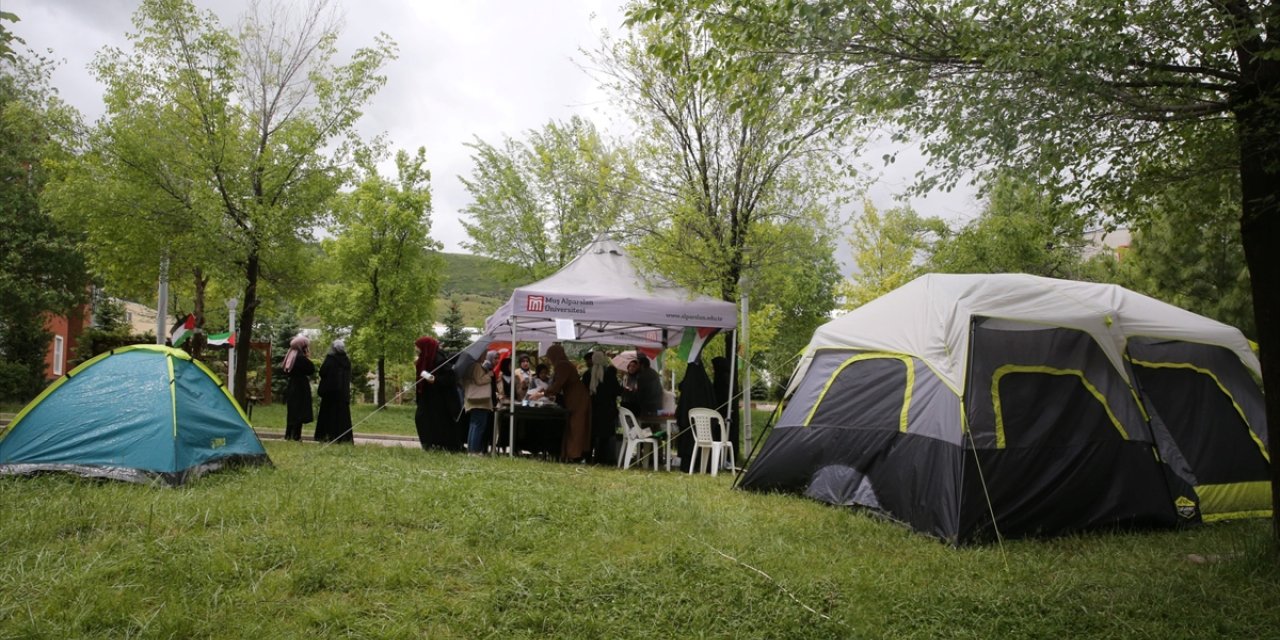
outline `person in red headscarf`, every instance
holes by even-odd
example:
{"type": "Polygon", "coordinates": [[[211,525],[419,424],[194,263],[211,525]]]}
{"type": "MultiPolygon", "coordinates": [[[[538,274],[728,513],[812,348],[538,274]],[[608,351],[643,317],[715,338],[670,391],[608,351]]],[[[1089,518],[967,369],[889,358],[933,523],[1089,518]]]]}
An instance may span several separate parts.
{"type": "Polygon", "coordinates": [[[462,407],[457,378],[452,367],[447,364],[448,358],[435,338],[423,335],[414,342],[417,352],[415,367],[417,375],[415,385],[415,399],[416,403],[415,426],[423,449],[435,448],[456,451],[461,450],[463,442],[458,425],[462,407]]]}

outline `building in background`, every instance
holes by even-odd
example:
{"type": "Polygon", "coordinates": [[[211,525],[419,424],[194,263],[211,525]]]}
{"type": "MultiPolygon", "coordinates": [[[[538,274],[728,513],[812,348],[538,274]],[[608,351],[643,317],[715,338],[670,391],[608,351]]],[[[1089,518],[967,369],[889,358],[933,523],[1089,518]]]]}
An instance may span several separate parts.
{"type": "MultiPolygon", "coordinates": [[[[131,301],[119,299],[112,299],[124,309],[124,322],[128,325],[130,334],[140,335],[148,333],[155,333],[157,326],[157,311],[145,305],[131,301]]],[[[167,327],[171,323],[165,323],[167,327]]]]}
{"type": "Polygon", "coordinates": [[[77,306],[67,315],[46,314],[45,328],[52,336],[45,356],[45,380],[52,380],[66,373],[68,369],[68,364],[75,359],[80,336],[92,323],[92,306],[88,302],[77,306]]]}
{"type": "Polygon", "coordinates": [[[1109,231],[1102,229],[1087,230],[1084,235],[1087,242],[1081,253],[1086,260],[1109,250],[1117,259],[1122,259],[1125,252],[1130,246],[1132,241],[1131,231],[1127,228],[1122,227],[1109,231]]]}

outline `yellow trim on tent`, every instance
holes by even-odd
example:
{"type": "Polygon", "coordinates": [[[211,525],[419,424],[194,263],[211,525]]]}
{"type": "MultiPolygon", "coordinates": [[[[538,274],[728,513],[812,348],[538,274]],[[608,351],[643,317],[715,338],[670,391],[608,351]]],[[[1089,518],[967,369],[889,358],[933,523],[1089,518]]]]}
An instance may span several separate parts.
{"type": "Polygon", "coordinates": [[[1130,389],[1131,393],[1140,412],[1145,422],[1150,422],[1151,418],[1145,408],[1145,405],[1135,388],[1131,386],[1130,389]]]}
{"type": "Polygon", "coordinates": [[[58,378],[48,386],[34,399],[25,406],[14,418],[0,436],[1,441],[14,429],[26,415],[68,380],[73,378],[91,366],[111,355],[136,350],[146,350],[166,352],[175,352],[186,359],[191,360],[190,355],[185,352],[161,345],[141,344],[135,344],[114,349],[99,354],[82,363],[58,378]]]}
{"type": "Polygon", "coordinates": [[[1091,383],[1085,377],[1083,371],[1074,369],[1061,369],[1036,365],[1024,365],[1008,364],[998,368],[993,375],[992,386],[992,399],[995,418],[996,440],[996,449],[1004,449],[1006,445],[1005,432],[999,392],[999,384],[1002,377],[1012,373],[1042,373],[1050,375],[1065,375],[1077,377],[1089,392],[1100,402],[1112,424],[1124,439],[1129,440],[1127,432],[1111,409],[1104,395],[1091,383]]]}
{"type": "MultiPolygon", "coordinates": [[[[899,355],[913,358],[925,364],[933,373],[935,377],[958,397],[963,397],[961,390],[953,386],[946,376],[942,375],[940,371],[933,364],[928,358],[916,354],[908,353],[895,353],[892,355],[899,355]]],[[[853,351],[861,353],[891,353],[889,352],[873,352],[867,351],[863,348],[848,346],[823,346],[814,348],[810,357],[816,357],[817,353],[821,351],[853,351]]]]}
{"type": "Polygon", "coordinates": [[[177,438],[177,420],[176,397],[176,381],[173,363],[172,354],[166,354],[166,360],[169,376],[169,391],[171,399],[171,414],[173,429],[173,436],[177,438]]]}
{"type": "MultiPolygon", "coordinates": [[[[236,409],[246,424],[250,424],[250,420],[239,404],[229,390],[224,384],[218,384],[218,386],[236,409]]],[[[204,363],[198,360],[191,360],[195,365],[214,380],[216,385],[218,376],[210,370],[204,363]]]]}
{"type": "Polygon", "coordinates": [[[1270,459],[1266,446],[1254,431],[1243,409],[1229,391],[1212,371],[1189,363],[1177,362],[1153,362],[1130,359],[1133,364],[1149,368],[1180,369],[1187,369],[1208,376],[1228,399],[1246,425],[1249,435],[1264,457],[1269,463],[1270,459]]]}
{"type": "Polygon", "coordinates": [[[833,371],[803,422],[803,426],[808,427],[817,409],[821,404],[834,381],[844,369],[856,362],[875,359],[895,359],[903,362],[906,369],[906,387],[904,393],[903,406],[900,414],[899,429],[903,433],[907,432],[909,408],[915,381],[914,365],[912,356],[899,354],[871,352],[873,353],[861,353],[846,360],[833,371]]]}
{"type": "Polygon", "coordinates": [[[1195,490],[1200,499],[1200,507],[1203,519],[1207,521],[1248,517],[1258,517],[1263,514],[1270,516],[1270,509],[1254,509],[1248,508],[1259,505],[1269,505],[1271,500],[1271,489],[1269,481],[1245,482],[1195,486],[1195,490]]]}

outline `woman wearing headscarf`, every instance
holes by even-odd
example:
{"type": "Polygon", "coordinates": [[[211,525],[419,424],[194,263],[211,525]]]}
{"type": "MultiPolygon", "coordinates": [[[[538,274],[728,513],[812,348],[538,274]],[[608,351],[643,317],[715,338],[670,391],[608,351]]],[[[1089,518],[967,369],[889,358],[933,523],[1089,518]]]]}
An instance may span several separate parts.
{"type": "Polygon", "coordinates": [[[591,401],[591,445],[593,462],[613,466],[616,462],[618,448],[615,438],[617,430],[618,400],[621,392],[617,371],[611,361],[603,351],[596,350],[587,354],[586,361],[589,369],[583,374],[583,383],[587,386],[591,401]]]}
{"type": "MultiPolygon", "coordinates": [[[[677,428],[679,435],[674,442],[681,461],[681,471],[688,471],[695,443],[694,435],[688,415],[691,408],[713,408],[716,404],[715,389],[705,370],[700,357],[687,364],[684,376],[679,385],[679,399],[676,411],[677,428]]],[[[719,438],[719,433],[714,433],[713,437],[719,438]]]]}
{"type": "Polygon", "coordinates": [[[285,440],[301,441],[302,425],[314,421],[310,376],[315,373],[315,367],[309,359],[309,339],[299,334],[291,340],[289,349],[284,358],[282,369],[287,376],[285,395],[286,399],[286,421],[285,440]]]}
{"type": "Polygon", "coordinates": [[[331,441],[353,443],[354,439],[350,410],[351,363],[345,351],[344,341],[337,339],[332,342],[319,371],[319,383],[316,390],[320,398],[319,408],[316,418],[315,440],[326,442],[331,441]]]}
{"type": "Polygon", "coordinates": [[[586,386],[582,381],[575,366],[567,357],[563,347],[558,343],[548,349],[547,356],[553,366],[553,374],[551,382],[540,394],[549,397],[563,396],[562,404],[568,411],[568,419],[561,447],[561,459],[568,461],[577,461],[583,459],[590,452],[591,425],[591,410],[590,397],[586,386]]]}
{"type": "Polygon", "coordinates": [[[468,454],[478,455],[485,452],[489,421],[493,411],[493,370],[499,355],[497,351],[488,351],[483,361],[472,364],[463,379],[464,404],[469,416],[469,425],[467,441],[468,454]]]}
{"type": "Polygon", "coordinates": [[[416,372],[415,397],[416,402],[415,425],[422,449],[438,448],[456,451],[461,449],[465,436],[459,432],[458,424],[462,409],[457,378],[452,366],[443,366],[448,359],[435,337],[423,336],[415,341],[417,356],[415,363],[416,372]]]}

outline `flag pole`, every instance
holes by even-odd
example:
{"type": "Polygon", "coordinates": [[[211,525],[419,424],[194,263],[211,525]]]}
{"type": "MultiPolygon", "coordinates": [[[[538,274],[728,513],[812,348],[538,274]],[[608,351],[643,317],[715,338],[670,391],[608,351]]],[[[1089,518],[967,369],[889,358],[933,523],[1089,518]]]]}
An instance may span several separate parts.
{"type": "MultiPolygon", "coordinates": [[[[236,350],[234,344],[228,351],[228,363],[227,386],[228,390],[234,398],[235,392],[234,382],[235,378],[235,356],[236,350]]],[[[235,323],[236,319],[235,314],[238,302],[238,298],[234,296],[227,299],[226,303],[229,311],[229,317],[228,330],[230,335],[234,335],[236,326],[235,323]]]]}
{"type": "Polygon", "coordinates": [[[164,345],[168,336],[167,310],[168,304],[168,260],[167,249],[162,252],[159,270],[156,341],[156,345],[164,345]]]}

